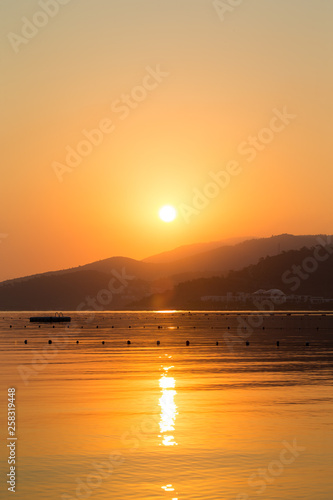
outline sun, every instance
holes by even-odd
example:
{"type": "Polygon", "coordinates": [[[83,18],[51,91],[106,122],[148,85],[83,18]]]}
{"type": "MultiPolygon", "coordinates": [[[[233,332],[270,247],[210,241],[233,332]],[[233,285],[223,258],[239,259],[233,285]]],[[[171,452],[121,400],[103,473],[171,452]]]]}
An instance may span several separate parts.
{"type": "Polygon", "coordinates": [[[174,207],[169,205],[164,205],[166,206],[161,207],[159,211],[159,216],[161,220],[168,223],[168,222],[172,222],[177,216],[177,212],[175,208],[174,207]]]}

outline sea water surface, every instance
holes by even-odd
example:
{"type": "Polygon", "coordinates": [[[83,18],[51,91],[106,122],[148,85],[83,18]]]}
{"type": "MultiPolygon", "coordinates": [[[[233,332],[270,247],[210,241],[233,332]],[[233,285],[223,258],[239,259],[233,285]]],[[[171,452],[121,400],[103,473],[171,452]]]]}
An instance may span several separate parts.
{"type": "Polygon", "coordinates": [[[243,313],[176,312],[125,312],[71,313],[71,325],[29,324],[29,317],[37,313],[0,313],[0,367],[1,471],[0,498],[43,500],[63,499],[204,500],[331,500],[333,496],[332,466],[333,462],[333,403],[332,380],[333,354],[333,316],[300,314],[271,317],[243,313]],[[16,494],[9,492],[6,483],[8,471],[7,388],[16,388],[16,494]]]}

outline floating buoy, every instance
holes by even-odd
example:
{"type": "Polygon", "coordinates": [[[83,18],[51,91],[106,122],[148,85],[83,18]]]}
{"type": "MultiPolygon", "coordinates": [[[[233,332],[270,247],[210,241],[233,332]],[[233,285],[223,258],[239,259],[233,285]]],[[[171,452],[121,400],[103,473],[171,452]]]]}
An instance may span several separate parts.
{"type": "Polygon", "coordinates": [[[306,342],[306,346],[309,346],[311,344],[308,342],[306,342]]]}
{"type": "Polygon", "coordinates": [[[24,340],[24,344],[27,344],[27,340],[24,340]]]}
{"type": "Polygon", "coordinates": [[[55,328],[54,324],[52,327],[53,328],[55,328]]]}
{"type": "Polygon", "coordinates": [[[79,344],[79,341],[77,339],[76,344],[79,344]]]}
{"type": "Polygon", "coordinates": [[[105,343],[103,340],[102,342],[103,346],[105,343]]]}
{"type": "Polygon", "coordinates": [[[276,344],[278,348],[280,344],[278,340],[276,343],[276,344]]]}
{"type": "Polygon", "coordinates": [[[98,328],[98,325],[95,327],[98,328]]]}
{"type": "Polygon", "coordinates": [[[12,328],[12,325],[10,325],[10,328],[12,328]]]}
{"type": "Polygon", "coordinates": [[[248,340],[246,343],[246,346],[249,346],[250,344],[250,342],[248,340]]]}
{"type": "Polygon", "coordinates": [[[157,344],[158,345],[160,345],[160,341],[158,339],[157,344]]]}
{"type": "Polygon", "coordinates": [[[129,339],[127,342],[127,345],[131,345],[131,341],[129,339]]]}
{"type": "Polygon", "coordinates": [[[48,344],[52,344],[52,340],[50,340],[49,339],[48,344]]]}
{"type": "Polygon", "coordinates": [[[220,345],[219,344],[218,340],[216,343],[216,346],[220,345]]]}
{"type": "Polygon", "coordinates": [[[131,326],[128,327],[131,328],[131,326]]]}
{"type": "Polygon", "coordinates": [[[186,344],[187,347],[188,345],[189,347],[190,343],[187,339],[186,344]]]}

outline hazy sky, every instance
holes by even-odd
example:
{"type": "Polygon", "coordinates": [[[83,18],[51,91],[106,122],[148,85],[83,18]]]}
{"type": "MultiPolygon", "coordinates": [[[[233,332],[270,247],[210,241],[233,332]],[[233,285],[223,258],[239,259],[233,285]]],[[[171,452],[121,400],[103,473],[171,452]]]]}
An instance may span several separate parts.
{"type": "Polygon", "coordinates": [[[184,0],[1,0],[1,90],[2,128],[0,245],[0,279],[70,267],[117,255],[141,258],[184,244],[250,235],[267,236],[286,232],[300,234],[332,232],[332,90],[333,2],[328,0],[184,0]],[[173,204],[179,212],[177,220],[167,225],[158,218],[158,209],[165,204],[173,204]]]}

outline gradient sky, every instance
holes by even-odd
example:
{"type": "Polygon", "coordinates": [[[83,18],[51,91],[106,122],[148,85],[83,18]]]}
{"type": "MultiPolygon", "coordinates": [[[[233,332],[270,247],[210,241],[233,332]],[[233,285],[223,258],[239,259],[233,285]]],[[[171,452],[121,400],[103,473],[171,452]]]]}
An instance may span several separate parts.
{"type": "Polygon", "coordinates": [[[332,89],[333,3],[329,0],[244,0],[223,14],[211,0],[61,0],[62,5],[54,0],[39,0],[2,0],[0,9],[1,49],[2,148],[0,237],[0,279],[71,267],[116,255],[141,258],[185,244],[247,235],[266,236],[282,233],[311,234],[332,232],[332,89]],[[91,150],[74,169],[66,163],[66,147],[76,148],[85,134],[101,125],[105,127],[100,145],[85,146],[91,150]],[[174,205],[180,213],[175,223],[166,224],[158,219],[158,208],[167,203],[174,205]],[[212,184],[211,171],[222,176],[226,168],[231,172],[229,182],[219,186],[212,184]],[[272,121],[284,109],[293,118],[272,121]],[[57,176],[53,162],[64,165],[67,170],[57,176]],[[164,76],[147,76],[159,67],[164,76]],[[205,201],[197,194],[204,191],[212,197],[205,201]],[[40,25],[37,29],[26,24],[26,19],[40,25]]]}

